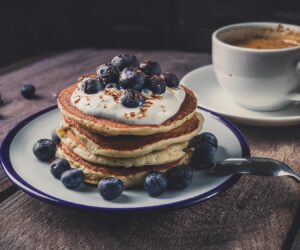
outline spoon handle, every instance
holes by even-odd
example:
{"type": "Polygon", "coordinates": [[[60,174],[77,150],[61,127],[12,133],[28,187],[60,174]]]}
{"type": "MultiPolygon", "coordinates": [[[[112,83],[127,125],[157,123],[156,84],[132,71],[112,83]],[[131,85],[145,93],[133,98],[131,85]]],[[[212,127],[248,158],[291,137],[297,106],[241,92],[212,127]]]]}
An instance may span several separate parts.
{"type": "Polygon", "coordinates": [[[300,182],[300,176],[296,174],[295,175],[291,175],[291,177],[292,177],[299,182],[300,182]]]}
{"type": "Polygon", "coordinates": [[[261,176],[288,176],[292,177],[300,183],[300,176],[294,171],[286,164],[282,162],[273,159],[258,157],[251,157],[249,158],[230,158],[223,161],[218,162],[215,166],[209,169],[210,173],[217,175],[243,174],[249,174],[261,176]]]}

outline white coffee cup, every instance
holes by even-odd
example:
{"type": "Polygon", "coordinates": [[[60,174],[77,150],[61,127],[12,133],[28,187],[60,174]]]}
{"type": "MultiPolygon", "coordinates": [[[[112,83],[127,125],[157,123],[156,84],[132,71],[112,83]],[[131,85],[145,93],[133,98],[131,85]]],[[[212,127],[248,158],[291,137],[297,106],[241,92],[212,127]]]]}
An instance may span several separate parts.
{"type": "MultiPolygon", "coordinates": [[[[218,80],[223,90],[230,94],[236,102],[245,107],[251,109],[265,111],[277,110],[282,108],[293,102],[300,102],[300,46],[280,49],[254,49],[235,46],[226,43],[229,39],[233,39],[243,38],[247,32],[253,32],[258,28],[277,28],[279,23],[257,22],[254,23],[243,23],[226,26],[215,31],[212,36],[212,53],[214,70],[218,80]]],[[[300,32],[300,26],[284,24],[280,24],[284,27],[296,32],[300,32]]]]}

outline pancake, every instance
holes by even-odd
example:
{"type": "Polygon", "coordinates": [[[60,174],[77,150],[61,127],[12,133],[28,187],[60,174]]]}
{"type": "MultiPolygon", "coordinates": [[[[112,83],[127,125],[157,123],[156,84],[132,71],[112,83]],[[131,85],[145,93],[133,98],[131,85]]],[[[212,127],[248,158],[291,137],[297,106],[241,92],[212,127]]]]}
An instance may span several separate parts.
{"type": "Polygon", "coordinates": [[[80,169],[84,172],[85,176],[84,181],[90,184],[98,184],[100,180],[106,177],[115,177],[120,179],[123,181],[126,188],[138,186],[142,185],[147,174],[151,171],[157,171],[164,172],[173,167],[179,164],[187,164],[190,158],[191,152],[189,151],[180,159],[176,161],[170,163],[159,165],[147,166],[136,168],[113,167],[108,167],[103,165],[91,163],[84,160],[74,153],[65,145],[62,142],[57,148],[57,156],[61,158],[68,160],[72,168],[80,169]]]}
{"type": "Polygon", "coordinates": [[[90,153],[84,144],[70,131],[65,136],[61,138],[62,143],[65,145],[81,158],[89,162],[105,165],[110,166],[108,167],[120,166],[128,168],[131,167],[139,167],[149,165],[153,165],[164,164],[172,162],[180,159],[186,154],[183,150],[188,146],[188,143],[174,144],[163,150],[158,151],[154,151],[149,154],[141,156],[134,158],[113,158],[102,156],[96,154],[90,153]]]}
{"type": "MultiPolygon", "coordinates": [[[[113,136],[122,135],[150,135],[160,133],[165,133],[170,131],[180,126],[193,117],[197,106],[197,100],[192,91],[182,85],[186,93],[185,98],[178,112],[173,116],[161,124],[145,125],[127,124],[107,119],[87,115],[80,111],[75,107],[71,105],[70,99],[71,95],[77,87],[77,83],[83,78],[81,76],[76,83],[62,90],[59,95],[57,99],[58,105],[63,115],[77,122],[88,129],[101,134],[113,136]]],[[[84,77],[93,77],[96,76],[92,74],[84,77]]]]}
{"type": "Polygon", "coordinates": [[[204,119],[200,113],[196,113],[191,119],[186,121],[183,125],[168,132],[161,134],[157,134],[146,136],[124,136],[126,135],[109,137],[93,133],[77,123],[70,119],[65,118],[65,122],[66,126],[62,132],[61,128],[58,134],[62,138],[71,130],[75,135],[86,147],[90,153],[113,158],[130,158],[137,157],[148,154],[154,151],[166,149],[168,147],[173,144],[183,143],[188,141],[193,137],[198,134],[202,127],[204,119]]]}

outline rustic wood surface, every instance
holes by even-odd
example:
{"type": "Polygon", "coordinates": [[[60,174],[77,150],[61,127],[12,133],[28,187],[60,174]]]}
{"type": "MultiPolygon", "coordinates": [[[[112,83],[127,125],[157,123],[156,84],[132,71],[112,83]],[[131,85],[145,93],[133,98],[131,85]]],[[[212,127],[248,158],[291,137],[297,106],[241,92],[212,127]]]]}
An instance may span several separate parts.
{"type": "MultiPolygon", "coordinates": [[[[297,234],[293,243],[292,250],[299,250],[300,248],[300,231],[299,228],[297,234]]],[[[299,220],[298,223],[300,223],[299,220]]]]}
{"type": "MultiPolygon", "coordinates": [[[[121,248],[144,249],[170,248],[179,249],[283,249],[299,249],[299,225],[300,191],[299,184],[293,180],[285,177],[279,178],[244,176],[233,186],[223,193],[203,203],[185,209],[162,213],[121,215],[96,214],[50,205],[30,197],[13,186],[0,169],[0,249],[114,249],[121,248]]],[[[114,55],[119,54],[121,50],[111,50],[81,49],[49,55],[0,71],[0,91],[5,104],[0,107],[0,141],[2,141],[6,133],[18,122],[37,111],[56,103],[52,95],[75,80],[79,75],[94,71],[96,66],[111,59],[114,55]],[[29,101],[22,98],[19,92],[20,86],[26,82],[33,83],[37,88],[38,99],[29,101]]],[[[259,128],[239,126],[251,146],[252,155],[270,157],[286,162],[300,173],[300,160],[299,156],[300,140],[300,126],[285,128],[259,128]]],[[[159,60],[164,71],[173,71],[181,77],[189,71],[212,62],[209,55],[171,51],[133,51],[138,57],[159,60]]]]}

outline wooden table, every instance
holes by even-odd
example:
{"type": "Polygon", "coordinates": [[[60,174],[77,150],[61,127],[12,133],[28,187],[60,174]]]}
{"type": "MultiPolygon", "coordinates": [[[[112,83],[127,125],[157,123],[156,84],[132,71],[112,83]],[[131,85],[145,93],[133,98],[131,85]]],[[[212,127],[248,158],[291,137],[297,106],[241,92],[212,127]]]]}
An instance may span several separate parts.
{"type": "MultiPolygon", "coordinates": [[[[299,229],[300,213],[300,185],[293,180],[285,177],[279,178],[244,176],[233,186],[223,193],[203,203],[184,209],[168,212],[152,214],[113,215],[105,214],[94,214],[46,204],[27,195],[13,186],[1,169],[0,174],[0,249],[115,249],[119,248],[148,249],[166,248],[181,249],[197,248],[208,249],[287,249],[291,248],[300,249],[300,233],[299,229]]],[[[1,71],[0,80],[0,91],[5,103],[0,108],[0,140],[2,141],[6,133],[21,120],[41,109],[53,105],[55,101],[51,94],[57,92],[77,79],[79,75],[94,71],[96,66],[111,59],[115,55],[121,53],[121,50],[111,50],[82,49],[46,55],[14,65],[1,71]],[[35,100],[25,100],[20,95],[20,86],[28,81],[36,86],[39,97],[35,100]]],[[[252,155],[270,157],[286,162],[300,173],[300,126],[284,128],[260,128],[239,126],[251,146],[252,155]]],[[[133,51],[138,57],[157,60],[161,63],[163,70],[175,72],[181,77],[188,72],[198,67],[211,63],[210,55],[172,51],[133,51]]]]}

